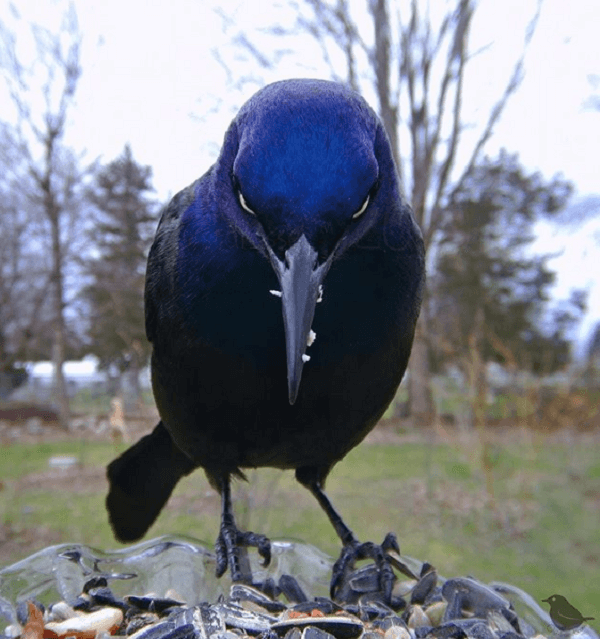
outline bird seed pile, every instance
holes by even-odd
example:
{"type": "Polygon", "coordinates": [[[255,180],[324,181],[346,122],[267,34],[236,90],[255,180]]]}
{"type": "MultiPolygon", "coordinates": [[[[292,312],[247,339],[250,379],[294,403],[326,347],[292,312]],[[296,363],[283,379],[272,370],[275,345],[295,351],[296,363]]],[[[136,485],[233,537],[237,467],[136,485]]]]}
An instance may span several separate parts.
{"type": "MultiPolygon", "coordinates": [[[[259,588],[241,584],[232,584],[228,595],[190,606],[175,591],[167,591],[164,596],[145,594],[116,595],[110,585],[110,576],[91,576],[84,584],[80,595],[69,601],[60,601],[44,606],[33,599],[23,600],[15,608],[15,617],[0,636],[7,639],[106,639],[110,636],[132,639],[292,639],[547,639],[560,636],[550,624],[544,633],[539,629],[550,620],[517,613],[511,599],[518,590],[508,586],[488,586],[472,578],[461,577],[443,580],[431,565],[424,563],[417,578],[396,580],[390,602],[384,603],[375,564],[368,564],[349,573],[338,593],[336,603],[322,596],[310,597],[292,575],[281,574],[277,581],[269,577],[259,588]]],[[[578,630],[580,639],[599,639],[593,630],[585,625],[578,630]]]]}

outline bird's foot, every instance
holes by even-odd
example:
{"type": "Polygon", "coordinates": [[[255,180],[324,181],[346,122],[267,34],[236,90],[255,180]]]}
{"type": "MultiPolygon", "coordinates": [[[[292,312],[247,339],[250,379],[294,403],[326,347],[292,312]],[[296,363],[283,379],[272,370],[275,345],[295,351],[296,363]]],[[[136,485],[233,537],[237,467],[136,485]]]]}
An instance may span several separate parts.
{"type": "Polygon", "coordinates": [[[227,524],[222,523],[216,543],[216,578],[223,576],[229,564],[231,578],[233,582],[252,584],[253,581],[246,550],[247,547],[256,547],[262,559],[261,565],[266,566],[270,563],[271,555],[271,547],[270,540],[264,535],[251,532],[238,530],[234,523],[227,524]]]}
{"type": "Polygon", "coordinates": [[[396,536],[392,533],[388,533],[381,545],[370,542],[361,543],[355,540],[343,546],[339,559],[333,565],[330,592],[331,598],[335,601],[346,599],[349,590],[347,582],[350,573],[353,569],[356,561],[367,559],[373,559],[377,575],[377,591],[385,604],[392,605],[392,591],[396,578],[392,568],[394,566],[405,572],[404,568],[409,569],[390,553],[394,551],[398,556],[400,551],[396,536]]]}

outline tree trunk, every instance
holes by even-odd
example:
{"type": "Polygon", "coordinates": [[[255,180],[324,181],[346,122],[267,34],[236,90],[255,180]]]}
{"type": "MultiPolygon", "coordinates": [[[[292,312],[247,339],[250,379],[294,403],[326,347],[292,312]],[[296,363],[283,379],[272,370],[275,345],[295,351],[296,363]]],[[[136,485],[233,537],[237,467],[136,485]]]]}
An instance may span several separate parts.
{"type": "Polygon", "coordinates": [[[482,352],[484,332],[484,315],[483,308],[479,307],[476,312],[474,328],[469,338],[469,354],[470,358],[469,369],[469,394],[471,406],[472,422],[475,427],[479,432],[483,433],[486,425],[487,389],[487,376],[485,362],[482,356],[482,352]]]}
{"type": "Polygon", "coordinates": [[[127,369],[121,373],[119,381],[119,391],[123,401],[123,406],[126,412],[132,412],[139,408],[139,404],[141,395],[141,391],[139,381],[139,368],[136,363],[132,361],[127,369]]]}
{"type": "Polygon", "coordinates": [[[412,350],[409,367],[409,400],[410,414],[416,427],[421,428],[432,424],[434,416],[434,408],[431,390],[429,362],[429,352],[426,329],[427,329],[425,308],[423,309],[417,325],[412,350]]]}
{"type": "Polygon", "coordinates": [[[402,184],[402,166],[400,160],[398,134],[398,120],[396,107],[392,104],[390,86],[390,55],[391,44],[390,29],[387,6],[387,0],[376,0],[370,5],[373,18],[375,47],[374,62],[376,81],[376,87],[379,103],[379,113],[389,138],[396,167],[402,184]]]}
{"type": "Polygon", "coordinates": [[[70,411],[66,380],[63,371],[63,366],[65,358],[64,353],[64,348],[61,337],[59,334],[60,329],[56,331],[54,343],[52,349],[53,371],[53,393],[58,411],[60,424],[63,429],[68,430],[70,421],[70,411]]]}
{"type": "Polygon", "coordinates": [[[481,306],[476,310],[474,327],[469,339],[469,384],[472,421],[479,436],[481,452],[481,464],[485,479],[486,490],[491,506],[495,508],[495,496],[493,471],[494,467],[492,446],[488,436],[486,425],[487,393],[488,389],[486,364],[482,355],[485,330],[485,320],[483,308],[481,306]]]}
{"type": "Polygon", "coordinates": [[[66,336],[64,316],[64,288],[63,265],[63,250],[60,234],[60,227],[61,211],[54,188],[52,177],[55,169],[55,145],[60,130],[49,126],[44,140],[45,148],[45,169],[40,185],[43,195],[44,210],[50,225],[52,262],[50,280],[53,288],[54,324],[54,340],[52,350],[53,368],[53,385],[54,399],[58,408],[60,424],[65,430],[69,430],[70,414],[66,380],[64,376],[63,367],[66,357],[66,336]]]}
{"type": "MultiPolygon", "coordinates": [[[[54,398],[58,408],[60,424],[65,430],[69,430],[70,414],[69,401],[66,382],[63,370],[63,366],[66,358],[66,335],[64,319],[64,299],[62,265],[62,254],[60,240],[59,217],[49,215],[51,227],[52,241],[52,279],[54,286],[54,341],[52,350],[53,368],[53,384],[54,398]]],[[[47,197],[51,200],[52,194],[46,193],[47,197]]]]}

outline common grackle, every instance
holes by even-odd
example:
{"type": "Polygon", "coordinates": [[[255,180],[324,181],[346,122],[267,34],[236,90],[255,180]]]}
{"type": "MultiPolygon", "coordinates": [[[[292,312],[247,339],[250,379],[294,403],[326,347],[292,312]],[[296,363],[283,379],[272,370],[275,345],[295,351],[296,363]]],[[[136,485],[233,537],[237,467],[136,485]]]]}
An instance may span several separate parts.
{"type": "Polygon", "coordinates": [[[582,625],[585,621],[594,620],[594,617],[584,617],[575,607],[571,605],[565,597],[561,595],[555,594],[541,601],[550,603],[550,616],[553,622],[558,629],[564,631],[572,630],[582,625]]]}
{"type": "Polygon", "coordinates": [[[266,565],[271,556],[267,537],[237,530],[229,491],[231,476],[244,477],[242,469],[260,467],[295,469],[297,480],[311,491],[330,519],[344,547],[333,570],[332,595],[355,558],[373,557],[382,570],[382,584],[388,595],[391,585],[385,550],[396,546],[395,537],[389,534],[383,545],[361,544],[334,509],[322,488],[330,469],[369,433],[391,402],[407,366],[424,283],[424,253],[422,237],[408,206],[402,201],[391,148],[382,123],[363,98],[338,83],[316,80],[287,80],[264,87],[243,106],[226,133],[220,156],[206,174],[174,197],[162,215],[148,261],[145,296],[147,335],[152,344],[152,385],[161,420],[154,430],[109,465],[107,506],[114,533],[122,541],[138,540],[155,520],[179,479],[200,466],[222,498],[222,518],[216,546],[218,577],[230,566],[232,580],[247,580],[240,567],[240,546],[256,546],[266,565]]]}

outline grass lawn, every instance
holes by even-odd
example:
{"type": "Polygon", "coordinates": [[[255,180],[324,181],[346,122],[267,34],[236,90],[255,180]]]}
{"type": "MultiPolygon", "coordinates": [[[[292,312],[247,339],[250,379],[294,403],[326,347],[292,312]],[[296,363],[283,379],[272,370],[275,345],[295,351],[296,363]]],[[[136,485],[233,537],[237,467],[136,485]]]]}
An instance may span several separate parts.
{"type": "MultiPolygon", "coordinates": [[[[472,575],[484,581],[507,581],[528,591],[538,602],[554,593],[564,594],[580,611],[597,618],[594,628],[600,629],[600,439],[599,435],[545,435],[523,431],[505,431],[492,437],[486,473],[481,465],[481,450],[477,436],[453,434],[443,438],[390,436],[389,443],[364,443],[333,469],[327,485],[328,494],[361,540],[381,541],[389,530],[397,533],[403,554],[431,562],[443,576],[472,575]]],[[[103,467],[126,446],[80,440],[27,445],[17,444],[0,448],[0,566],[6,566],[43,547],[64,542],[82,543],[101,549],[118,548],[108,525],[104,505],[107,487],[103,467]],[[66,470],[48,468],[49,457],[62,454],[76,455],[81,463],[77,468],[66,470]]],[[[248,472],[249,483],[235,483],[235,508],[240,526],[276,538],[296,538],[310,543],[336,557],[340,547],[333,530],[310,494],[296,483],[292,473],[263,469],[248,472]]],[[[211,549],[218,530],[220,501],[200,471],[182,481],[147,538],[169,533],[182,534],[201,540],[211,549]]]]}

